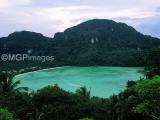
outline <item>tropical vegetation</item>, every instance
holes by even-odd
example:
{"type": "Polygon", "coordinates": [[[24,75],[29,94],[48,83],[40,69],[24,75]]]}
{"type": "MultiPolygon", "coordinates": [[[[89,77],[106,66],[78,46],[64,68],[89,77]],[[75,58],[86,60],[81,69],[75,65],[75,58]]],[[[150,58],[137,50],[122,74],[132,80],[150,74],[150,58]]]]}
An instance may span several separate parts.
{"type": "Polygon", "coordinates": [[[143,73],[146,75],[146,79],[141,79],[137,81],[128,81],[125,90],[116,95],[112,95],[110,98],[102,98],[94,96],[91,96],[90,91],[83,87],[79,88],[75,93],[69,92],[62,89],[57,85],[53,86],[48,86],[36,91],[28,91],[28,88],[19,88],[20,81],[14,81],[12,73],[4,72],[4,70],[11,70],[23,68],[30,66],[41,65],[41,63],[29,63],[28,61],[22,62],[6,62],[5,63],[0,62],[1,69],[0,78],[0,120],[160,120],[160,47],[159,49],[160,42],[158,38],[153,38],[149,36],[144,36],[131,27],[121,23],[116,23],[112,21],[100,20],[92,20],[66,30],[64,33],[57,33],[53,39],[47,38],[39,34],[25,32],[12,34],[5,38],[1,38],[0,43],[0,48],[4,48],[0,53],[16,53],[17,51],[23,53],[28,50],[32,50],[34,55],[43,55],[45,54],[50,55],[54,54],[56,57],[55,63],[44,64],[44,66],[75,65],[105,65],[128,66],[145,66],[143,73]],[[38,39],[40,43],[36,45],[38,39]],[[29,39],[29,43],[25,42],[29,39]],[[26,41],[21,41],[22,38],[26,41]],[[33,43],[30,42],[34,39],[33,43]],[[45,42],[42,40],[45,39],[45,42]]]}

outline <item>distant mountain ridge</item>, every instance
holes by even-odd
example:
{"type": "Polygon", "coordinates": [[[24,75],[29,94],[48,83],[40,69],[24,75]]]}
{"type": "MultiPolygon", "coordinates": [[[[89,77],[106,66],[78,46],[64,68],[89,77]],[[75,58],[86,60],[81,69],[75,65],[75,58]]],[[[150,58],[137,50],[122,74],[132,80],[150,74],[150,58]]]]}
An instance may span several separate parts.
{"type": "Polygon", "coordinates": [[[28,51],[26,50],[34,50],[32,51],[36,50],[38,53],[38,51],[42,51],[47,48],[48,44],[51,39],[51,38],[46,37],[39,33],[32,32],[26,31],[23,31],[19,32],[15,32],[9,35],[9,36],[5,38],[0,38],[3,40],[0,40],[1,42],[0,47],[3,52],[5,46],[7,50],[7,51],[5,50],[6,53],[8,50],[9,54],[12,50],[13,53],[17,52],[15,53],[24,53],[28,51]]]}
{"type": "Polygon", "coordinates": [[[32,50],[34,55],[55,55],[55,63],[58,63],[58,65],[76,65],[80,66],[101,65],[124,66],[143,66],[143,62],[144,50],[154,47],[160,46],[160,39],[145,35],[141,34],[142,33],[136,31],[134,28],[123,23],[118,23],[114,21],[110,20],[100,19],[94,19],[85,22],[73,27],[67,29],[63,32],[57,33],[55,34],[54,38],[50,38],[46,37],[41,34],[27,31],[17,32],[11,34],[7,37],[4,38],[0,38],[0,53],[6,53],[4,52],[13,53],[24,53],[28,51],[28,50],[32,50]],[[5,51],[4,49],[5,46],[5,51]]]}
{"type": "Polygon", "coordinates": [[[70,28],[61,33],[59,33],[55,34],[53,47],[54,46],[55,49],[57,47],[56,51],[58,59],[61,61],[65,61],[65,63],[76,65],[106,65],[127,66],[137,66],[142,65],[142,50],[146,49],[147,48],[158,46],[160,45],[160,41],[159,39],[144,35],[136,31],[134,28],[127,25],[123,23],[117,23],[111,20],[95,19],[80,24],[76,26],[70,28]]]}
{"type": "Polygon", "coordinates": [[[70,40],[74,38],[77,40],[77,38],[84,40],[84,36],[85,38],[86,39],[96,39],[96,38],[102,41],[108,42],[108,47],[114,47],[112,48],[119,46],[117,47],[147,47],[153,45],[159,44],[159,39],[144,35],[138,32],[132,27],[124,23],[117,23],[111,20],[97,19],[93,19],[95,20],[90,20],[86,22],[82,23],[78,25],[67,29],[62,33],[59,33],[55,34],[55,38],[53,39],[58,39],[57,37],[61,37],[60,39],[66,39],[70,40]],[[109,44],[109,42],[112,42],[112,44],[109,44]],[[61,34],[61,36],[59,35],[61,34]],[[115,46],[116,44],[117,46],[115,46]]]}

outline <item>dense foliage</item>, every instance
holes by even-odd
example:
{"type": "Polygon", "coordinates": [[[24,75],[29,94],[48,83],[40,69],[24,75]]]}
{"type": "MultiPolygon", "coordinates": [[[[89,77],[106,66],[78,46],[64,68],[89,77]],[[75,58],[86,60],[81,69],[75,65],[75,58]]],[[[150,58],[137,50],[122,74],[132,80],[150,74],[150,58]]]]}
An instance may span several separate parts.
{"type": "Polygon", "coordinates": [[[122,66],[143,66],[143,56],[144,50],[145,50],[151,47],[160,45],[160,41],[159,39],[148,36],[146,36],[138,32],[133,28],[123,23],[117,23],[113,21],[109,20],[100,20],[94,19],[96,20],[91,20],[78,25],[78,26],[73,27],[66,30],[62,33],[59,33],[55,34],[55,35],[52,47],[55,48],[55,52],[56,56],[59,61],[62,61],[70,65],[85,65],[83,66],[92,65],[101,65],[122,66]]]}
{"type": "Polygon", "coordinates": [[[0,120],[15,120],[13,117],[13,116],[7,109],[1,108],[0,109],[0,120]]]}
{"type": "Polygon", "coordinates": [[[147,78],[151,78],[156,75],[160,75],[160,47],[156,48],[152,48],[152,49],[147,51],[145,59],[146,67],[145,66],[146,74],[147,78]]]}
{"type": "MultiPolygon", "coordinates": [[[[159,120],[160,118],[160,80],[160,76],[156,76],[150,80],[140,80],[136,82],[129,81],[126,90],[117,95],[114,95],[109,98],[105,98],[93,97],[90,96],[90,92],[84,87],[80,88],[76,93],[67,92],[58,87],[57,85],[53,86],[48,86],[39,90],[36,92],[32,92],[30,93],[21,91],[21,92],[16,90],[11,92],[0,93],[0,107],[9,109],[0,110],[0,114],[4,114],[10,118],[10,116],[18,118],[21,120],[159,120]],[[13,114],[8,113],[8,110],[13,114]]],[[[8,120],[13,120],[11,119],[5,119],[8,120]]]]}
{"type": "MultiPolygon", "coordinates": [[[[156,75],[160,75],[160,47],[156,47],[160,45],[160,39],[144,36],[131,27],[125,24],[107,20],[91,20],[74,27],[68,29],[62,33],[57,33],[53,39],[45,37],[40,34],[25,31],[14,33],[5,38],[0,38],[0,53],[26,53],[30,50],[33,51],[29,54],[38,55],[55,55],[56,59],[54,63],[43,63],[45,64],[34,62],[32,63],[27,61],[23,62],[4,62],[0,61],[0,71],[17,69],[35,66],[40,66],[45,67],[49,66],[72,65],[86,66],[91,65],[140,66],[145,65],[147,79],[136,81],[128,81],[126,89],[117,95],[114,95],[109,98],[102,98],[91,96],[89,91],[83,86],[74,93],[68,92],[58,87],[58,85],[52,86],[47,86],[37,91],[29,92],[27,88],[19,88],[20,81],[13,81],[13,76],[7,72],[2,72],[0,75],[0,120],[15,120],[16,117],[20,120],[160,120],[160,76],[154,76],[156,75]]],[[[27,69],[22,71],[25,72],[31,69],[27,69]]]]}
{"type": "Polygon", "coordinates": [[[43,55],[48,56],[55,56],[55,61],[42,63],[42,62],[27,61],[21,62],[12,62],[14,61],[4,62],[0,61],[1,69],[6,70],[21,69],[23,68],[36,66],[43,67],[49,67],[66,65],[86,66],[99,66],[97,65],[106,66],[144,66],[144,59],[143,59],[145,51],[150,48],[155,47],[160,45],[160,40],[157,38],[152,38],[154,37],[144,35],[138,32],[133,28],[123,23],[117,23],[111,20],[105,20],[101,19],[101,20],[96,19],[94,20],[90,20],[68,29],[61,33],[56,33],[54,38],[49,38],[42,35],[38,33],[28,32],[29,31],[16,32],[11,34],[7,37],[3,38],[0,38],[0,54],[5,53],[26,53],[30,55],[43,56],[43,55]]]}
{"type": "Polygon", "coordinates": [[[26,53],[29,51],[27,50],[32,50],[34,54],[41,54],[47,49],[50,39],[51,38],[48,38],[39,33],[36,33],[27,31],[24,31],[20,32],[15,32],[11,34],[7,37],[5,38],[1,38],[0,47],[0,52],[9,53],[26,53]]]}

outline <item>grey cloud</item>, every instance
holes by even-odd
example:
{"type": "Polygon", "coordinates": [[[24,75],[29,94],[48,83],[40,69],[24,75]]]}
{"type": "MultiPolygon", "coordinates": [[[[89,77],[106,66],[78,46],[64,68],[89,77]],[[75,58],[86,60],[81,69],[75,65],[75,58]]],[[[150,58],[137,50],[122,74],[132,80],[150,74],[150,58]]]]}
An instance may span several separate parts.
{"type": "Polygon", "coordinates": [[[83,5],[98,7],[98,6],[109,7],[113,6],[114,7],[122,7],[122,8],[126,6],[128,7],[132,7],[133,5],[134,4],[138,3],[137,2],[133,0],[132,2],[133,4],[130,4],[131,2],[127,0],[123,0],[123,2],[118,0],[119,1],[115,0],[109,1],[104,0],[98,1],[100,0],[66,0],[68,1],[64,0],[53,0],[55,1],[49,0],[32,0],[32,6],[37,7],[57,7],[62,6],[60,7],[71,6],[79,6],[83,5]]]}
{"type": "Polygon", "coordinates": [[[137,29],[141,32],[145,34],[154,36],[155,37],[159,37],[160,39],[160,26],[159,28],[160,22],[160,16],[155,16],[157,17],[153,17],[142,20],[140,25],[136,26],[137,29]]]}
{"type": "Polygon", "coordinates": [[[156,8],[156,12],[160,12],[160,6],[156,8]]]}
{"type": "Polygon", "coordinates": [[[47,0],[43,1],[45,0],[36,0],[38,1],[34,0],[36,1],[32,1],[32,6],[39,7],[58,7],[62,6],[60,7],[68,6],[77,5],[81,5],[82,4],[81,0],[66,0],[68,1],[64,0],[54,0],[56,1],[47,0]]]}
{"type": "Polygon", "coordinates": [[[160,38],[160,27],[158,27],[160,24],[160,16],[152,16],[154,17],[140,18],[135,18],[123,17],[119,17],[113,18],[114,20],[118,22],[122,22],[126,23],[131,26],[133,27],[138,31],[146,35],[151,35],[151,36],[160,38]]]}
{"type": "Polygon", "coordinates": [[[131,1],[126,0],[120,1],[122,0],[114,0],[110,1],[104,0],[66,0],[44,0],[31,0],[31,4],[23,5],[19,4],[13,8],[4,9],[0,9],[0,25],[1,27],[0,32],[0,36],[5,36],[12,32],[22,30],[28,30],[42,33],[45,35],[50,36],[54,36],[54,33],[59,31],[59,27],[65,27],[67,26],[63,24],[69,24],[66,22],[72,23],[72,25],[75,25],[79,23],[79,22],[83,22],[88,20],[97,18],[101,19],[112,19],[119,22],[124,22],[132,26],[138,30],[139,31],[145,34],[149,34],[155,36],[160,37],[160,27],[158,27],[160,24],[160,18],[159,16],[155,16],[140,18],[144,15],[138,14],[138,18],[131,16],[131,15],[127,17],[127,13],[124,15],[117,15],[120,17],[109,17],[108,18],[107,13],[115,14],[119,11],[124,9],[129,10],[133,8],[138,9],[146,10],[147,12],[146,14],[150,13],[156,14],[160,12],[160,6],[158,7],[159,3],[150,5],[150,0],[142,0],[138,2],[135,0],[129,0],[131,1]],[[48,16],[44,16],[38,13],[42,13],[45,14],[44,9],[52,8],[57,7],[65,8],[68,7],[75,7],[73,6],[77,6],[83,9],[71,9],[67,11],[66,9],[60,11],[59,10],[60,14],[53,13],[53,15],[58,16],[55,20],[52,16],[52,11],[49,12],[48,16]],[[86,9],[81,6],[85,6],[90,7],[86,9]]]}

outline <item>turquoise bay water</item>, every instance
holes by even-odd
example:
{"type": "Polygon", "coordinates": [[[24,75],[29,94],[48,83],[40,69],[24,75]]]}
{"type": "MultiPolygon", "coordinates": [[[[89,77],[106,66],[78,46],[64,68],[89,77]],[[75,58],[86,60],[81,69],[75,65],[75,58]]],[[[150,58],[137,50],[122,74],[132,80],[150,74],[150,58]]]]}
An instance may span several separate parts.
{"type": "Polygon", "coordinates": [[[58,84],[58,86],[68,91],[74,92],[79,88],[82,86],[86,86],[88,90],[91,90],[91,95],[94,96],[104,97],[108,97],[114,94],[116,94],[125,89],[127,80],[137,80],[141,77],[143,77],[144,76],[136,71],[141,70],[142,70],[142,68],[132,67],[62,67],[60,68],[56,68],[38,71],[22,74],[15,77],[14,80],[21,80],[21,86],[29,87],[31,90],[35,90],[39,89],[48,85],[53,85],[58,84]]]}

